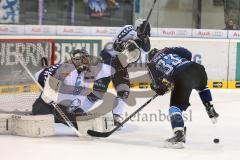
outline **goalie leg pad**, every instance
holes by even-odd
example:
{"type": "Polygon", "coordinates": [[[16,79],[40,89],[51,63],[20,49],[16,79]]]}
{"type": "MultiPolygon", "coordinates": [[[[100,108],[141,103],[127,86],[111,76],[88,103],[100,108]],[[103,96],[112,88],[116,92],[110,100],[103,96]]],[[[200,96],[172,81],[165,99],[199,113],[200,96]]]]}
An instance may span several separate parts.
{"type": "Polygon", "coordinates": [[[92,130],[102,132],[107,132],[113,129],[114,125],[113,117],[111,112],[110,112],[105,115],[97,118],[85,121],[78,121],[78,118],[76,118],[77,122],[78,129],[81,135],[82,134],[84,136],[88,136],[87,131],[88,130],[92,130]]]}
{"type": "Polygon", "coordinates": [[[55,134],[54,127],[54,116],[52,115],[29,115],[13,115],[11,119],[11,132],[14,136],[15,135],[30,137],[40,137],[51,136],[55,134]]]}
{"type": "Polygon", "coordinates": [[[13,114],[0,114],[0,134],[11,134],[11,127],[10,122],[12,115],[13,114]]]}

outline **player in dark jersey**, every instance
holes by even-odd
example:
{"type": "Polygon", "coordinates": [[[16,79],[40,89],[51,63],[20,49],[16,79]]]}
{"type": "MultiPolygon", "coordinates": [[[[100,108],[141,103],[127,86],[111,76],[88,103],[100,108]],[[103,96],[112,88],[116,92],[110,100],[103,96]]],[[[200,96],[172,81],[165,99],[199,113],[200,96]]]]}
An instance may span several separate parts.
{"type": "Polygon", "coordinates": [[[208,115],[212,120],[216,120],[218,116],[211,102],[212,100],[211,92],[207,87],[207,82],[208,78],[204,67],[201,65],[192,61],[191,62],[192,54],[189,50],[181,47],[174,47],[172,48],[165,48],[161,50],[156,49],[152,49],[149,53],[148,57],[148,61],[149,61],[147,65],[152,82],[151,88],[159,95],[163,95],[169,91],[171,91],[171,95],[169,112],[172,128],[174,133],[173,137],[166,140],[167,147],[179,148],[183,148],[183,143],[185,142],[184,123],[182,115],[182,112],[186,110],[190,106],[189,99],[191,93],[193,89],[197,90],[204,106],[205,106],[208,115]]]}

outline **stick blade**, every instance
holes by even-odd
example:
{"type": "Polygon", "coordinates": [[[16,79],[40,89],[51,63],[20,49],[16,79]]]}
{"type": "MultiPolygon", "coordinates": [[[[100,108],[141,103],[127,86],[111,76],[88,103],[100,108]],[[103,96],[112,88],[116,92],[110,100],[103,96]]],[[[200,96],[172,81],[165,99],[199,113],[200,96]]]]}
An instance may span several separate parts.
{"type": "Polygon", "coordinates": [[[89,130],[87,131],[88,135],[95,137],[101,137],[105,138],[109,136],[111,133],[112,132],[100,132],[92,130],[89,130]]]}

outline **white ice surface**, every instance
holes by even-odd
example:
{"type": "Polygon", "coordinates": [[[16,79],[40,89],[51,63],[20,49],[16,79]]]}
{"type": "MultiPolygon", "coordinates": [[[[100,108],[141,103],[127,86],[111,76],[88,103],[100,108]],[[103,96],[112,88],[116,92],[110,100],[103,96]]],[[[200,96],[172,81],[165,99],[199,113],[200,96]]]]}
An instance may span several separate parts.
{"type": "MultiPolygon", "coordinates": [[[[132,121],[126,124],[122,130],[105,139],[97,139],[85,141],[79,140],[71,129],[62,125],[56,125],[56,136],[44,138],[30,138],[7,135],[0,135],[0,160],[88,160],[126,160],[130,159],[135,160],[156,160],[154,159],[165,160],[238,160],[240,152],[240,90],[212,90],[215,108],[220,114],[219,122],[216,126],[212,124],[205,111],[196,92],[193,92],[191,98],[191,105],[187,113],[191,114],[191,121],[186,121],[187,129],[187,142],[184,149],[179,150],[162,148],[164,139],[171,137],[172,135],[170,124],[167,120],[154,122],[140,120],[145,116],[139,116],[140,121],[137,121],[137,117],[132,121]],[[220,138],[220,144],[213,144],[213,138],[220,138]]],[[[157,113],[159,109],[167,115],[168,111],[169,95],[161,97],[158,97],[147,106],[141,113],[143,115],[157,113]]],[[[127,111],[130,113],[150,98],[137,99],[137,103],[136,107],[128,107],[127,111]]]]}

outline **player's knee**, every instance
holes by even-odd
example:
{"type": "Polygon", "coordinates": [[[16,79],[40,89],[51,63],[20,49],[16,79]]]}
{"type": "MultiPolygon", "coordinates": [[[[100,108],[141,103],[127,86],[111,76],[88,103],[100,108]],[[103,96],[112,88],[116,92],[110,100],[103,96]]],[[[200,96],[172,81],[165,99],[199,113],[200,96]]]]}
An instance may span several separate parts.
{"type": "Polygon", "coordinates": [[[118,91],[117,94],[118,97],[122,99],[127,99],[129,95],[129,91],[118,91]]]}
{"type": "Polygon", "coordinates": [[[130,91],[128,90],[130,90],[128,85],[123,83],[123,84],[118,85],[116,89],[117,89],[117,95],[119,98],[126,99],[128,98],[130,91]]]}
{"type": "Polygon", "coordinates": [[[205,87],[207,88],[205,88],[201,90],[199,90],[199,95],[203,103],[209,102],[213,100],[212,99],[211,93],[209,89],[210,88],[205,87]]]}

